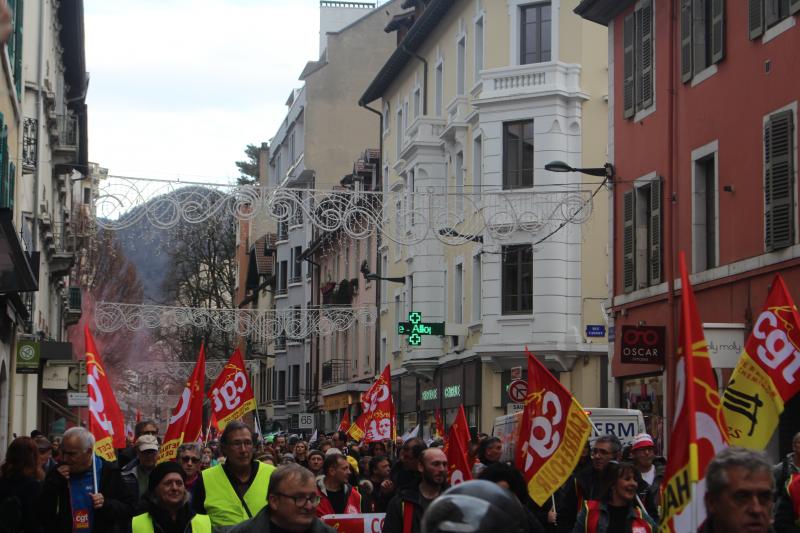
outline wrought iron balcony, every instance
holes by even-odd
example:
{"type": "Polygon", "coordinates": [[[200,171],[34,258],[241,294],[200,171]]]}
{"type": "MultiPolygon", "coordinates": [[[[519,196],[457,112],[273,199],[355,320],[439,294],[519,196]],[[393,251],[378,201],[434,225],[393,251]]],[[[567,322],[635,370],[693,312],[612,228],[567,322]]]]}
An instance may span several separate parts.
{"type": "Polygon", "coordinates": [[[55,144],[55,149],[68,150],[77,150],[78,144],[78,122],[77,117],[70,115],[60,115],[57,117],[58,131],[58,140],[55,144]]]}
{"type": "Polygon", "coordinates": [[[33,118],[25,118],[23,125],[23,140],[22,157],[24,169],[34,170],[37,162],[38,127],[38,120],[33,118]]]}
{"type": "Polygon", "coordinates": [[[335,385],[347,382],[349,376],[348,373],[348,361],[345,359],[334,359],[322,363],[322,387],[335,385]]]}
{"type": "Polygon", "coordinates": [[[79,322],[82,312],[82,299],[80,287],[69,287],[67,295],[65,295],[65,308],[64,319],[65,325],[73,325],[79,322]]]}
{"type": "Polygon", "coordinates": [[[298,275],[293,275],[289,280],[289,284],[294,284],[303,282],[302,281],[302,275],[300,274],[296,274],[298,275]]]}

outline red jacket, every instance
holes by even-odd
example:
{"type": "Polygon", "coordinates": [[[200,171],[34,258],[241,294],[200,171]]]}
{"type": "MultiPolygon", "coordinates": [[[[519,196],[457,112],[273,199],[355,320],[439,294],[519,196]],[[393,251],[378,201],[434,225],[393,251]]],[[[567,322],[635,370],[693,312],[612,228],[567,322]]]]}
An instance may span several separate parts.
{"type": "MultiPolygon", "coordinates": [[[[345,483],[344,488],[346,503],[343,514],[354,514],[361,513],[361,495],[355,487],[345,483]]],[[[324,484],[324,478],[317,479],[317,491],[320,497],[320,503],[317,508],[316,513],[319,517],[327,515],[336,514],[330,501],[327,495],[327,490],[324,484]]]]}

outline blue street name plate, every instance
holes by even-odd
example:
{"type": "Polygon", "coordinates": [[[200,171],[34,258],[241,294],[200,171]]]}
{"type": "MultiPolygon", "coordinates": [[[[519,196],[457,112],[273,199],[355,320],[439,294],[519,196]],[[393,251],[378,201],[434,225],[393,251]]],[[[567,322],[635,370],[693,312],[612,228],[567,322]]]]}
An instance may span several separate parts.
{"type": "Polygon", "coordinates": [[[586,325],[586,337],[604,337],[606,333],[606,329],[604,325],[586,325]]]}

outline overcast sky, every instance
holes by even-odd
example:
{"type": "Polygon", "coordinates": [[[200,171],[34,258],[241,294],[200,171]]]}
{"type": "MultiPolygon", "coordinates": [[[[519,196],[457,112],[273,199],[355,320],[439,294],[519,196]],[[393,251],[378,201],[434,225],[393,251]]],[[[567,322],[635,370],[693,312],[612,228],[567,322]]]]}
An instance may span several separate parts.
{"type": "Polygon", "coordinates": [[[286,111],[285,102],[292,88],[302,86],[298,78],[306,62],[318,57],[319,0],[85,0],[85,20],[87,68],[91,74],[88,97],[90,159],[109,169],[110,174],[152,178],[226,182],[238,175],[234,162],[244,158],[243,149],[247,144],[265,142],[276,132],[286,111]]]}

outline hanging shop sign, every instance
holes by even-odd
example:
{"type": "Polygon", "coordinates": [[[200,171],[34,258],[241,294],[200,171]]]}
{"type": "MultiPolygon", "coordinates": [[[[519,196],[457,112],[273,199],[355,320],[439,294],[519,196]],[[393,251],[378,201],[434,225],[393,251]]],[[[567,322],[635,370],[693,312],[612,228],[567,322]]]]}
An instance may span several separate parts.
{"type": "Polygon", "coordinates": [[[629,364],[654,364],[661,365],[665,364],[665,348],[666,328],[662,326],[622,326],[620,338],[621,350],[621,362],[629,364]]]}
{"type": "Polygon", "coordinates": [[[45,366],[42,372],[42,389],[61,390],[65,390],[69,389],[69,382],[71,367],[64,365],[60,365],[56,366],[45,366]]]}
{"type": "Polygon", "coordinates": [[[745,324],[741,323],[704,323],[703,326],[705,338],[708,344],[708,352],[711,359],[713,368],[735,368],[744,349],[745,337],[745,324]]]}
{"type": "Polygon", "coordinates": [[[19,340],[17,344],[16,359],[16,374],[35,374],[39,372],[40,354],[40,345],[38,341],[19,340]]]}
{"type": "Polygon", "coordinates": [[[420,346],[422,341],[422,336],[431,335],[436,335],[443,336],[445,333],[445,322],[429,323],[422,322],[422,314],[413,310],[408,315],[408,321],[398,323],[398,334],[403,335],[408,335],[408,343],[412,346],[420,346]]]}

